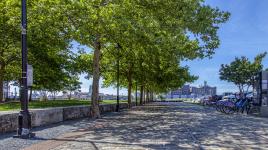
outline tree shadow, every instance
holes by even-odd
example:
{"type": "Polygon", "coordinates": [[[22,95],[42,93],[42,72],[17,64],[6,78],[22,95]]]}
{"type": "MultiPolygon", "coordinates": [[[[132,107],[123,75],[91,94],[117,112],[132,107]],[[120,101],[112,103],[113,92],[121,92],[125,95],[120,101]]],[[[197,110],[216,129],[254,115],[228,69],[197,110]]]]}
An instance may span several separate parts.
{"type": "MultiPolygon", "coordinates": [[[[136,146],[143,149],[217,149],[221,148],[232,149],[240,149],[244,148],[249,149],[268,149],[268,132],[266,131],[268,127],[268,120],[251,116],[247,116],[239,114],[229,115],[222,114],[214,110],[214,108],[185,103],[164,103],[154,103],[139,107],[135,107],[130,111],[124,111],[117,113],[104,114],[102,118],[97,120],[89,119],[84,119],[74,120],[34,129],[35,132],[46,130],[63,125],[67,125],[72,127],[72,130],[67,132],[82,132],[83,134],[79,137],[64,139],[47,138],[37,137],[33,140],[41,141],[53,139],[54,140],[64,140],[76,142],[95,144],[96,149],[106,144],[115,145],[120,145],[128,147],[136,146]]],[[[0,136],[0,139],[8,137],[8,135],[0,136]]]]}
{"type": "Polygon", "coordinates": [[[188,104],[180,103],[179,105],[171,106],[165,106],[165,104],[147,105],[122,114],[117,116],[109,116],[99,122],[108,125],[99,129],[95,129],[88,133],[88,138],[102,141],[109,140],[112,138],[127,143],[144,143],[144,148],[156,149],[170,146],[176,149],[187,148],[189,147],[198,149],[203,147],[214,148],[219,148],[223,147],[233,149],[241,148],[245,147],[256,148],[263,144],[264,148],[268,148],[263,135],[268,133],[261,132],[268,128],[268,122],[263,118],[257,118],[249,116],[239,115],[229,115],[221,114],[210,108],[188,104]],[[138,115],[130,115],[134,113],[138,115]]]}

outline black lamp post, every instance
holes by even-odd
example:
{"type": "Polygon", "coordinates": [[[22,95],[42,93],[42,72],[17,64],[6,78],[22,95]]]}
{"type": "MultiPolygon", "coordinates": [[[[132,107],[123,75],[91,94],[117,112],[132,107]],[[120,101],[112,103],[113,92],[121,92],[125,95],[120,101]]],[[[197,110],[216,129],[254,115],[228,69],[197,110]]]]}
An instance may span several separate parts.
{"type": "Polygon", "coordinates": [[[135,99],[136,97],[136,106],[138,106],[138,101],[137,94],[138,96],[137,91],[138,82],[136,80],[136,91],[135,95],[136,93],[135,99]]]}
{"type": "Polygon", "coordinates": [[[22,7],[21,10],[22,14],[21,25],[22,31],[21,36],[21,40],[22,52],[21,50],[22,58],[22,77],[20,85],[21,85],[20,90],[20,94],[21,94],[20,98],[21,106],[21,110],[18,117],[18,126],[17,135],[13,137],[26,138],[30,138],[34,136],[34,134],[30,132],[31,126],[31,116],[28,109],[28,95],[27,76],[27,31],[27,0],[22,0],[21,3],[22,7]]]}
{"type": "Polygon", "coordinates": [[[120,60],[119,61],[120,57],[119,54],[120,46],[117,42],[117,46],[116,47],[118,51],[117,62],[117,99],[116,112],[119,112],[119,107],[120,109],[119,102],[119,74],[120,60]]]}

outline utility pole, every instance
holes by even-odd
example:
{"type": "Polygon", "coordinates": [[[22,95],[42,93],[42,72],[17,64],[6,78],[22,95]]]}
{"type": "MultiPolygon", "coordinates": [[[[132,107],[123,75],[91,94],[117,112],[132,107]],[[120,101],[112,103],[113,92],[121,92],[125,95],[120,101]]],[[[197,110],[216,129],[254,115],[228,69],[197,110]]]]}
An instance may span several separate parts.
{"type": "Polygon", "coordinates": [[[21,52],[22,56],[22,77],[20,85],[20,94],[21,94],[20,98],[21,106],[21,110],[18,117],[18,126],[17,135],[13,137],[22,138],[30,138],[34,136],[34,134],[30,132],[31,126],[31,116],[28,109],[28,94],[27,75],[27,64],[28,66],[27,59],[27,0],[21,0],[21,6],[22,4],[21,13],[21,26],[22,30],[21,35],[21,44],[22,48],[21,52]]]}

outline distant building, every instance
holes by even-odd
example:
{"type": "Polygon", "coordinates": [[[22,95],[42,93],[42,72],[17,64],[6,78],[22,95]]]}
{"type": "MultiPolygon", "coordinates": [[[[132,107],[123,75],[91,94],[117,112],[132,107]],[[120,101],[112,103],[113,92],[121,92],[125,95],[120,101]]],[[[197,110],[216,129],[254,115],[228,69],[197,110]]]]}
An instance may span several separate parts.
{"type": "Polygon", "coordinates": [[[79,92],[76,97],[77,98],[82,100],[86,100],[90,99],[89,93],[85,92],[79,92]]]}
{"type": "Polygon", "coordinates": [[[203,86],[196,87],[192,86],[192,87],[189,85],[184,85],[183,87],[176,90],[172,91],[166,95],[166,98],[186,98],[202,96],[210,95],[213,96],[217,94],[217,89],[216,87],[212,87],[206,84],[208,83],[205,81],[203,86]]]}
{"type": "Polygon", "coordinates": [[[197,87],[191,87],[191,94],[197,96],[202,96],[209,95],[213,96],[217,94],[217,88],[215,87],[208,86],[206,81],[205,81],[203,86],[197,87]]]}
{"type": "Polygon", "coordinates": [[[190,91],[190,85],[184,85],[183,87],[174,91],[171,91],[169,96],[167,97],[172,98],[179,98],[186,97],[191,94],[190,91]]]}

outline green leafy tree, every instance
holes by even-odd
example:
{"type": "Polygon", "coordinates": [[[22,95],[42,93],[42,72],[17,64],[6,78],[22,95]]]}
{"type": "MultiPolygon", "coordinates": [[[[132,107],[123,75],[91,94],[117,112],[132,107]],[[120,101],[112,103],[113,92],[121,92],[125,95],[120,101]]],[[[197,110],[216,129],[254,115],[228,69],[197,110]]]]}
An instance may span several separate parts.
{"type": "Polygon", "coordinates": [[[64,91],[69,93],[68,95],[68,99],[71,100],[72,96],[72,94],[80,89],[81,89],[81,82],[79,82],[79,78],[74,76],[75,77],[73,77],[69,79],[65,82],[65,86],[64,91]]]}
{"type": "MultiPolygon", "coordinates": [[[[28,48],[29,64],[32,64],[34,68],[34,80],[35,84],[34,89],[45,90],[51,90],[52,88],[59,87],[62,82],[63,77],[68,72],[67,67],[69,63],[71,63],[70,42],[69,29],[67,17],[64,14],[65,5],[60,5],[62,4],[60,0],[50,1],[34,0],[36,1],[27,1],[28,11],[27,13],[28,17],[28,48]]],[[[7,0],[0,2],[1,11],[0,9],[0,33],[1,31],[0,39],[0,43],[2,46],[0,50],[0,102],[2,99],[2,84],[3,80],[10,81],[14,81],[18,82],[20,79],[21,68],[20,36],[21,32],[20,25],[20,14],[21,12],[20,1],[7,0]]]]}
{"type": "Polygon", "coordinates": [[[93,54],[89,53],[81,52],[80,51],[78,55],[74,60],[75,62],[73,67],[75,71],[76,72],[82,74],[80,73],[84,73],[86,74],[85,78],[88,79],[90,79],[92,77],[93,71],[93,54]]]}
{"type": "MultiPolygon", "coordinates": [[[[10,76],[6,73],[12,74],[17,73],[12,71],[12,66],[17,59],[19,59],[19,48],[20,42],[19,44],[20,36],[20,30],[15,22],[18,17],[14,16],[14,8],[16,5],[15,3],[9,0],[5,1],[1,1],[0,4],[0,43],[1,47],[0,48],[0,103],[3,99],[3,81],[6,80],[13,80],[13,78],[10,78],[15,76],[10,76]]],[[[17,71],[15,68],[14,66],[14,70],[17,71]]]]}
{"type": "MultiPolygon", "coordinates": [[[[214,49],[218,47],[219,43],[217,32],[220,24],[225,22],[228,18],[229,14],[221,11],[217,8],[212,8],[203,4],[203,1],[196,0],[179,2],[174,0],[169,2],[153,1],[129,1],[131,0],[119,1],[98,0],[87,2],[81,1],[74,4],[71,6],[78,6],[76,13],[81,16],[72,19],[77,32],[76,40],[94,49],[93,64],[93,76],[92,111],[93,117],[99,117],[98,100],[99,79],[101,74],[100,70],[101,66],[101,54],[106,46],[118,43],[125,49],[129,47],[133,50],[137,51],[138,59],[143,59],[139,57],[150,56],[155,48],[164,50],[160,54],[168,57],[166,54],[175,55],[174,59],[178,61],[188,59],[194,59],[198,57],[204,58],[202,57],[210,56],[214,53],[214,49]],[[195,39],[190,39],[189,34],[194,35],[195,39]],[[136,45],[136,49],[132,49],[132,45],[136,45]]],[[[144,73],[139,74],[141,81],[141,87],[145,86],[146,80],[144,73]]],[[[144,68],[146,65],[142,60],[140,64],[144,68]]]]}
{"type": "Polygon", "coordinates": [[[254,85],[256,78],[257,74],[263,69],[262,61],[266,55],[267,54],[266,52],[256,56],[253,62],[249,62],[251,61],[247,58],[243,56],[240,58],[236,57],[234,61],[233,61],[229,64],[222,64],[219,72],[220,76],[220,79],[223,80],[234,83],[238,88],[240,93],[242,94],[247,93],[249,89],[252,86],[254,89],[254,85]]]}
{"type": "MultiPolygon", "coordinates": [[[[182,60],[191,60],[197,58],[203,58],[212,55],[219,44],[217,33],[220,24],[226,22],[229,16],[229,13],[223,12],[216,8],[215,9],[208,6],[202,5],[202,1],[185,1],[181,2],[175,1],[164,2],[158,1],[137,1],[131,2],[132,9],[128,10],[128,12],[121,13],[114,19],[119,19],[113,29],[120,27],[112,32],[115,34],[110,35],[110,42],[116,43],[120,43],[123,53],[128,55],[120,59],[120,66],[124,69],[120,69],[120,85],[126,86],[124,82],[121,81],[129,81],[128,89],[131,89],[132,81],[128,78],[133,76],[135,81],[140,83],[141,102],[142,104],[143,95],[144,91],[153,91],[165,91],[182,85],[186,82],[192,81],[195,77],[189,74],[187,67],[182,67],[178,65],[182,60]],[[182,73],[184,78],[179,79],[179,76],[170,72],[182,73]],[[138,68],[134,71],[129,71],[131,68],[138,68]],[[194,37],[193,39],[189,37],[190,33],[194,37]],[[124,20],[124,23],[120,24],[120,20],[124,20]],[[161,69],[161,65],[166,66],[161,69]],[[130,51],[135,51],[134,53],[130,53],[130,51]],[[129,18],[128,15],[133,17],[129,18]],[[172,81],[168,79],[173,79],[172,81]]],[[[116,80],[115,72],[111,72],[110,75],[105,74],[106,85],[116,84],[116,80]]],[[[109,56],[110,62],[118,60],[117,56],[116,58],[117,50],[113,51],[114,57],[109,56]]],[[[115,63],[108,63],[114,67],[115,67],[115,63]]],[[[114,68],[109,70],[116,70],[114,68]]]]}

